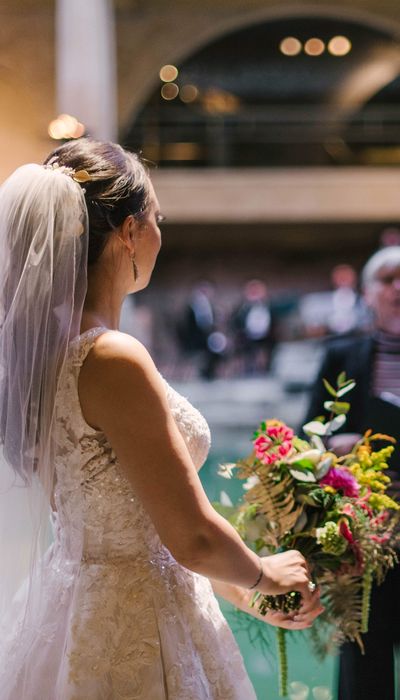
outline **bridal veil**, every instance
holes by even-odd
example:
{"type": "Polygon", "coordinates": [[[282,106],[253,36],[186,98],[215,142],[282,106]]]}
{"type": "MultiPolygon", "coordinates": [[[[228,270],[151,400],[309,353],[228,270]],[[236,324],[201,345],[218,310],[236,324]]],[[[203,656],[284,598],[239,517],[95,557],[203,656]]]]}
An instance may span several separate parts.
{"type": "Polygon", "coordinates": [[[87,212],[83,189],[73,178],[74,172],[55,163],[49,166],[30,164],[18,168],[0,187],[0,631],[17,590],[24,600],[24,613],[19,622],[18,634],[27,654],[35,632],[33,617],[46,601],[42,599],[43,553],[51,538],[51,506],[55,475],[53,434],[55,397],[59,378],[63,369],[71,339],[79,334],[82,309],[87,287],[87,255],[88,237],[87,212]]]}

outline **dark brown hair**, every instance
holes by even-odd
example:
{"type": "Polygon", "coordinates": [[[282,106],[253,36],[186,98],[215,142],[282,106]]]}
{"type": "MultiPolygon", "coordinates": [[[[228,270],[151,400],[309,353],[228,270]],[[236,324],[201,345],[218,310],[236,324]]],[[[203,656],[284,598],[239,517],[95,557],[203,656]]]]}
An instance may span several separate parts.
{"type": "Polygon", "coordinates": [[[120,225],[129,214],[138,218],[145,214],[149,201],[149,179],[147,169],[137,154],[126,151],[119,145],[109,142],[101,142],[83,138],[75,141],[69,141],[53,151],[45,160],[45,164],[59,163],[57,165],[71,168],[75,171],[86,170],[90,177],[88,181],[82,182],[88,212],[89,228],[88,265],[94,264],[99,258],[113,230],[120,225]]]}

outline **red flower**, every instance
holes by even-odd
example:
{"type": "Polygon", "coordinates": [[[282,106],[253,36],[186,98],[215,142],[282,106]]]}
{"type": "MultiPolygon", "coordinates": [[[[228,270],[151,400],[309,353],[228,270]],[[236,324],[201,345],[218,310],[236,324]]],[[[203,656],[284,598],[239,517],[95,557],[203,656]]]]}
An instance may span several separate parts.
{"type": "Polygon", "coordinates": [[[341,518],[338,523],[339,527],[339,533],[352,545],[354,542],[354,538],[346,518],[341,518]]]}

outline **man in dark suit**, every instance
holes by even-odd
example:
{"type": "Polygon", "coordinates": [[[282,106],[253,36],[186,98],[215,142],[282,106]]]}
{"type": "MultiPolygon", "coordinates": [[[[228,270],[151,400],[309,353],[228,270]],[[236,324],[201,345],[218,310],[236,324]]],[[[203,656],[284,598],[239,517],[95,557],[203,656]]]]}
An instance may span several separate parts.
{"type": "MultiPolygon", "coordinates": [[[[399,499],[400,485],[400,246],[392,246],[379,251],[372,256],[365,266],[362,277],[365,298],[374,313],[375,328],[368,336],[337,339],[329,343],[313,390],[307,415],[307,421],[324,413],[323,403],[328,399],[322,381],[323,376],[335,386],[337,376],[343,371],[356,382],[356,386],[349,396],[351,409],[342,433],[331,438],[330,447],[343,454],[350,450],[360,435],[368,428],[391,435],[399,441],[391,459],[392,497],[399,499]]],[[[363,638],[366,653],[363,657],[356,643],[347,643],[341,648],[339,674],[339,700],[395,700],[394,648],[400,641],[400,565],[390,571],[383,585],[374,588],[372,596],[369,630],[363,638]]]]}

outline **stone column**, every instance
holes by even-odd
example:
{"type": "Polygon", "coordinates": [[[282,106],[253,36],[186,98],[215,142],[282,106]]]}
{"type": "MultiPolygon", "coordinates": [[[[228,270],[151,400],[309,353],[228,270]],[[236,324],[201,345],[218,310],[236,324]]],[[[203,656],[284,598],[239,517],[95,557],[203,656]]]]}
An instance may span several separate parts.
{"type": "Polygon", "coordinates": [[[71,114],[84,124],[89,135],[102,140],[117,140],[117,87],[114,12],[111,0],[57,0],[56,7],[56,70],[57,92],[57,112],[71,114]]]}

